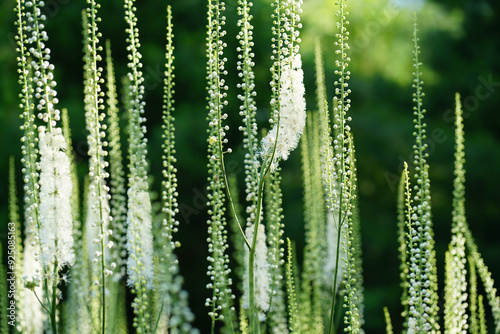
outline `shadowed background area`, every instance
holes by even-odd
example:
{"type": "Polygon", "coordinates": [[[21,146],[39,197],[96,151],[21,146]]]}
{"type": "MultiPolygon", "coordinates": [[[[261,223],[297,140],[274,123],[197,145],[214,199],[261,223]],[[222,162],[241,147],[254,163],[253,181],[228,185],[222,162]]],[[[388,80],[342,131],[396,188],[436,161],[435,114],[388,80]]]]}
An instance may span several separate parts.
{"type": "MultiPolygon", "coordinates": [[[[444,285],[444,253],[450,239],[454,140],[454,92],[461,92],[464,112],[466,147],[466,209],[469,223],[486,263],[499,284],[500,224],[500,109],[500,3],[493,0],[423,1],[350,0],[348,4],[351,54],[352,124],[357,153],[359,203],[361,219],[365,289],[365,332],[380,333],[384,328],[382,306],[389,306],[396,331],[401,328],[400,309],[399,267],[396,220],[396,187],[404,161],[412,162],[412,24],[413,12],[417,12],[422,54],[426,116],[428,135],[431,190],[440,288],[444,285]]],[[[208,294],[206,270],[207,264],[205,190],[207,171],[205,64],[206,2],[199,0],[176,1],[140,1],[136,4],[144,67],[151,173],[154,177],[153,190],[159,191],[161,171],[161,111],[166,15],[166,5],[171,4],[173,13],[176,77],[176,139],[180,213],[178,217],[181,223],[177,237],[183,246],[178,250],[180,266],[190,298],[190,305],[197,318],[196,326],[204,333],[209,323],[204,301],[208,294]]],[[[47,0],[46,5],[48,46],[51,50],[61,108],[68,108],[74,145],[81,181],[88,168],[83,102],[81,12],[86,3],[76,0],[47,0]]],[[[0,240],[5,243],[8,218],[7,193],[8,157],[13,154],[20,167],[19,90],[15,48],[15,0],[4,0],[0,4],[0,190],[0,240]]],[[[332,99],[335,63],[334,45],[336,28],[334,0],[305,0],[302,18],[303,23],[301,52],[303,57],[308,110],[315,110],[317,103],[315,96],[314,45],[316,38],[321,41],[325,65],[328,96],[332,99]]],[[[237,0],[227,0],[226,4],[228,76],[229,145],[235,153],[228,156],[228,171],[237,175],[241,188],[244,177],[239,126],[236,64],[237,0]]],[[[269,105],[271,14],[270,0],[255,0],[253,5],[258,121],[262,127],[268,127],[269,105]]],[[[303,246],[302,184],[299,149],[282,164],[285,234],[296,241],[298,250],[303,246]]],[[[122,1],[110,0],[102,3],[100,30],[104,39],[110,39],[118,81],[126,74],[125,25],[122,1]]],[[[21,195],[21,170],[17,170],[18,191],[21,195]]]]}

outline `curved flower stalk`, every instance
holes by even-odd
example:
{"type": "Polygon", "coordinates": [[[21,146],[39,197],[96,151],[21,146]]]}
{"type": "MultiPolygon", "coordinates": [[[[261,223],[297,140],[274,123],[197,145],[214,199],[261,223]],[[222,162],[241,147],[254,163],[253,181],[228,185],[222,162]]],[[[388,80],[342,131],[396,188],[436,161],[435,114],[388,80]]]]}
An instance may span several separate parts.
{"type": "Polygon", "coordinates": [[[434,237],[431,215],[430,183],[428,173],[429,167],[426,161],[428,155],[425,140],[426,126],[423,119],[425,112],[422,105],[423,94],[422,89],[423,82],[421,78],[419,57],[420,49],[418,44],[417,23],[415,17],[413,38],[414,46],[414,84],[415,92],[412,99],[417,104],[413,107],[415,118],[415,145],[413,146],[415,158],[414,162],[416,183],[414,187],[413,208],[413,214],[412,221],[415,229],[411,232],[412,244],[409,250],[411,258],[410,277],[409,321],[413,319],[415,323],[415,332],[422,333],[439,333],[438,313],[439,309],[438,303],[436,261],[434,246],[434,237]]]}
{"type": "Polygon", "coordinates": [[[147,313],[148,301],[148,290],[154,287],[153,247],[152,224],[152,210],[147,179],[148,165],[146,158],[147,150],[147,140],[145,136],[146,129],[143,124],[146,120],[144,116],[144,79],[142,71],[141,56],[138,49],[140,44],[134,5],[134,0],[125,0],[125,18],[127,25],[126,31],[128,35],[129,67],[128,78],[130,82],[129,91],[130,96],[129,123],[130,128],[129,149],[129,176],[128,181],[127,248],[129,255],[127,262],[128,284],[134,287],[133,291],[136,295],[132,304],[134,311],[134,324],[141,332],[146,333],[151,331],[150,319],[147,313]]]}
{"type": "MultiPolygon", "coordinates": [[[[241,295],[243,294],[245,288],[243,283],[245,274],[245,253],[247,248],[243,234],[241,232],[240,222],[243,221],[243,207],[240,201],[234,201],[234,215],[230,216],[230,226],[231,230],[230,241],[234,248],[232,255],[235,263],[233,271],[237,279],[236,287],[241,295]]],[[[228,182],[231,194],[235,199],[240,198],[240,192],[237,183],[236,175],[233,174],[228,176],[228,182]]],[[[244,319],[248,321],[246,314],[240,314],[240,322],[244,319]]],[[[240,311],[242,310],[240,302],[240,311]]]]}

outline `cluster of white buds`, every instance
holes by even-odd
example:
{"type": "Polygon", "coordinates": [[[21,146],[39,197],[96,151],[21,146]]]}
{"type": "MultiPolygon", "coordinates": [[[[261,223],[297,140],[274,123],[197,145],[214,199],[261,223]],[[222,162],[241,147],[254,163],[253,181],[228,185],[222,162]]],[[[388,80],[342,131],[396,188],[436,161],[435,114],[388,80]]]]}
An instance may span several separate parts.
{"type": "Polygon", "coordinates": [[[294,150],[297,146],[305,125],[306,115],[305,90],[303,82],[303,74],[301,56],[297,53],[292,58],[288,58],[281,75],[279,101],[280,108],[279,117],[279,130],[276,124],[262,141],[262,156],[265,160],[271,158],[274,152],[273,166],[278,159],[286,160],[288,158],[290,151],[294,150]]]}
{"type": "Polygon", "coordinates": [[[60,128],[53,128],[51,132],[45,132],[45,127],[41,126],[39,130],[40,168],[40,232],[39,232],[41,251],[41,258],[43,266],[51,268],[55,263],[60,268],[66,265],[72,265],[75,258],[73,247],[74,242],[72,233],[73,227],[71,204],[72,189],[73,185],[70,169],[70,160],[66,152],[66,142],[64,137],[60,128]]]}
{"type": "Polygon", "coordinates": [[[152,289],[154,285],[153,246],[153,240],[151,232],[152,227],[151,202],[148,191],[142,189],[147,189],[147,185],[142,184],[146,181],[140,180],[131,187],[128,192],[129,198],[129,210],[127,220],[128,227],[127,234],[127,247],[129,255],[127,260],[128,276],[128,284],[133,287],[140,277],[145,280],[147,287],[152,289]]]}
{"type": "MultiPolygon", "coordinates": [[[[255,304],[258,310],[257,314],[260,321],[264,321],[266,318],[266,312],[268,311],[270,304],[270,278],[265,229],[264,225],[260,224],[258,230],[256,247],[255,252],[254,280],[255,284],[255,304]]],[[[249,254],[248,247],[246,247],[246,264],[244,280],[244,285],[245,287],[249,286],[249,254]]],[[[245,232],[247,240],[252,240],[254,235],[254,225],[246,228],[245,232]]],[[[243,307],[248,309],[249,305],[248,289],[245,289],[243,297],[243,307]]]]}

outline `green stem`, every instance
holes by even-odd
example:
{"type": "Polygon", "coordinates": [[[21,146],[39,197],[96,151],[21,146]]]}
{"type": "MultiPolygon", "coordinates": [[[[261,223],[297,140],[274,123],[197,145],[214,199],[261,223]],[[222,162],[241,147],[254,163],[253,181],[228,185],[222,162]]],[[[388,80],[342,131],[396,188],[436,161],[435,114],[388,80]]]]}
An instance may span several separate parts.
{"type": "MultiPolygon", "coordinates": [[[[57,321],[56,317],[57,309],[57,305],[56,300],[57,302],[57,295],[56,297],[57,291],[57,282],[54,282],[52,289],[53,289],[52,294],[52,304],[51,311],[50,315],[53,334],[57,334],[57,321]]],[[[57,274],[57,262],[55,265],[55,271],[57,274]]]]}
{"type": "Polygon", "coordinates": [[[333,333],[334,331],[333,324],[334,326],[334,315],[335,303],[337,291],[337,280],[339,263],[340,253],[340,246],[341,232],[342,224],[340,221],[340,216],[339,219],[338,230],[337,239],[336,260],[334,275],[333,292],[331,311],[329,324],[328,329],[328,333],[333,333]]]}
{"type": "Polygon", "coordinates": [[[34,289],[33,291],[35,296],[38,301],[42,307],[46,312],[50,314],[49,308],[48,310],[47,308],[43,303],[38,296],[38,295],[34,289]]]}
{"type": "MultiPolygon", "coordinates": [[[[234,202],[233,202],[227,177],[226,168],[225,170],[224,154],[222,151],[222,147],[220,147],[222,160],[221,164],[222,170],[222,174],[224,178],[225,187],[232,214],[236,222],[245,242],[245,243],[250,250],[254,248],[250,245],[250,244],[243,230],[234,206],[234,202]]],[[[222,146],[221,142],[219,146],[222,146]]]]}
{"type": "MultiPolygon", "coordinates": [[[[262,206],[262,197],[264,185],[265,178],[270,169],[268,167],[265,173],[261,174],[259,181],[258,189],[257,208],[256,216],[254,226],[254,230],[252,242],[252,246],[249,251],[249,311],[250,333],[260,333],[260,328],[257,320],[255,306],[255,288],[254,275],[255,277],[254,269],[256,248],[258,232],[258,228],[260,223],[260,219],[262,206]]],[[[272,158],[271,161],[272,164],[272,158]]]]}
{"type": "MultiPolygon", "coordinates": [[[[105,288],[106,286],[105,281],[106,283],[105,274],[105,258],[104,260],[105,254],[104,256],[105,252],[104,240],[102,240],[101,243],[102,260],[101,263],[101,275],[102,283],[101,287],[102,301],[102,334],[104,334],[106,329],[106,303],[105,288]]],[[[103,223],[101,220],[101,232],[103,236],[103,223]]]]}

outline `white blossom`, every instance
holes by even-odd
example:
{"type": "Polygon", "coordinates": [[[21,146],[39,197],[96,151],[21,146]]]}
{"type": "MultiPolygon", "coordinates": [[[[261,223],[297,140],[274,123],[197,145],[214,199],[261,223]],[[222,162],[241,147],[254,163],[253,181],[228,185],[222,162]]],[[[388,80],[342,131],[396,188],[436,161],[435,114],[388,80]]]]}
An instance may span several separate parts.
{"type": "MultiPolygon", "coordinates": [[[[260,223],[258,230],[257,241],[256,246],[254,267],[255,295],[255,304],[258,310],[259,310],[258,315],[260,321],[263,321],[267,318],[265,313],[269,308],[270,297],[269,293],[270,289],[270,279],[265,230],[264,226],[260,223]]],[[[246,246],[246,269],[244,279],[244,286],[249,287],[249,252],[246,246]]],[[[254,230],[254,225],[246,228],[245,232],[247,240],[253,240],[254,230]]],[[[245,288],[245,292],[243,296],[243,307],[248,309],[249,305],[249,299],[248,292],[245,288]]]]}
{"type": "Polygon", "coordinates": [[[127,220],[127,248],[129,255],[127,261],[128,284],[132,286],[136,283],[139,277],[145,278],[147,288],[153,288],[154,282],[153,253],[152,218],[152,211],[151,202],[146,181],[142,180],[138,180],[128,189],[129,204],[127,220]]]}
{"type": "Polygon", "coordinates": [[[271,157],[276,144],[276,150],[274,160],[280,159],[285,160],[288,158],[290,151],[294,150],[297,146],[305,125],[306,115],[305,90],[303,82],[303,74],[301,56],[297,53],[292,59],[286,58],[284,69],[281,75],[279,101],[280,108],[279,111],[279,133],[276,125],[272,129],[262,141],[262,155],[264,159],[271,157]]]}
{"type": "Polygon", "coordinates": [[[66,151],[67,144],[60,128],[54,128],[49,132],[45,132],[45,127],[41,126],[39,130],[40,170],[40,235],[41,257],[43,266],[52,266],[57,262],[57,266],[60,268],[66,265],[73,265],[75,258],[73,247],[73,225],[71,206],[72,186],[72,180],[70,170],[70,161],[66,151]]]}

